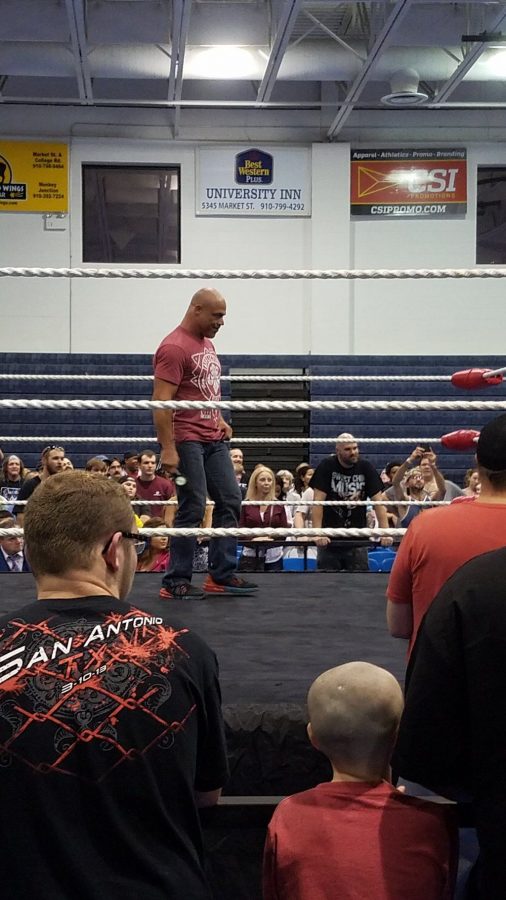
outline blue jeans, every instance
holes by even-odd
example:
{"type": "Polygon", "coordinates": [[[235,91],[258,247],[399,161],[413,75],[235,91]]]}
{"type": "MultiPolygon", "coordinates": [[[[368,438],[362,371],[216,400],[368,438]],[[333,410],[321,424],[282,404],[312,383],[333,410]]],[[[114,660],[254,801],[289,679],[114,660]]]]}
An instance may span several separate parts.
{"type": "MultiPolygon", "coordinates": [[[[207,442],[187,441],[176,444],[180,459],[179,470],[187,477],[187,485],[177,486],[178,508],[173,527],[200,527],[205,513],[207,495],[215,502],[212,527],[237,527],[241,509],[241,494],[230,458],[228,444],[221,442],[207,442]]],[[[168,567],[162,583],[168,589],[175,585],[191,581],[193,557],[197,538],[173,537],[170,543],[170,554],[168,567]]],[[[224,582],[234,574],[237,568],[237,539],[233,537],[211,539],[209,546],[209,570],[214,580],[224,582]]]]}

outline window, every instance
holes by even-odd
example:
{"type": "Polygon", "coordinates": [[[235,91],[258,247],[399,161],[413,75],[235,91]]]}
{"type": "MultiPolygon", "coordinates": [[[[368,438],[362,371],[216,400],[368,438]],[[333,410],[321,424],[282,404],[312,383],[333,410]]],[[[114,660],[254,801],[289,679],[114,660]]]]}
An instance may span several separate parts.
{"type": "Polygon", "coordinates": [[[477,249],[476,258],[477,264],[501,265],[506,263],[506,167],[478,167],[477,202],[477,249]]]}
{"type": "Polygon", "coordinates": [[[180,170],[178,166],[134,166],[85,164],[83,168],[83,262],[131,263],[135,264],[180,263],[180,170]]]}

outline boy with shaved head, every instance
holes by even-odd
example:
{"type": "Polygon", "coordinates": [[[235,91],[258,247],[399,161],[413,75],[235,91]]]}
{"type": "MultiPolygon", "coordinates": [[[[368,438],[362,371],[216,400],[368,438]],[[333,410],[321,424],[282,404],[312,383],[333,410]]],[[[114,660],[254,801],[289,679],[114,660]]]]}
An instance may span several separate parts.
{"type": "Polygon", "coordinates": [[[385,670],[364,662],[353,662],[332,669],[319,676],[310,688],[307,701],[309,718],[308,734],[312,744],[329,758],[333,772],[333,780],[281,801],[269,825],[264,860],[264,900],[411,900],[451,900],[455,880],[457,835],[454,817],[442,806],[400,793],[389,781],[389,764],[403,706],[402,691],[396,679],[385,670]]]}

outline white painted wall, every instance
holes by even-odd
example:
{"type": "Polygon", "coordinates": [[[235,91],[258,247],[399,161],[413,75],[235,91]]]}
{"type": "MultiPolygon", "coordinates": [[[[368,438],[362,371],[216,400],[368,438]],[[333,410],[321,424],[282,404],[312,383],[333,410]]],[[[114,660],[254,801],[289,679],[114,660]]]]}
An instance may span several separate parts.
{"type": "MultiPolygon", "coordinates": [[[[82,266],[80,165],[85,162],[172,163],[182,165],[182,268],[390,268],[472,267],[475,263],[475,193],[477,164],[506,164],[506,150],[502,143],[469,146],[469,198],[467,218],[459,221],[349,221],[349,144],[314,144],[312,148],[312,219],[196,218],[195,213],[195,145],[157,140],[76,137],[71,140],[71,209],[66,232],[45,231],[43,217],[37,214],[0,213],[0,266],[82,266]]],[[[219,351],[228,354],[368,354],[501,354],[506,321],[503,280],[399,282],[234,281],[216,282],[229,304],[226,326],[219,338],[219,351]]],[[[17,279],[1,279],[0,351],[149,353],[180,319],[191,295],[204,282],[172,281],[17,279]]]]}

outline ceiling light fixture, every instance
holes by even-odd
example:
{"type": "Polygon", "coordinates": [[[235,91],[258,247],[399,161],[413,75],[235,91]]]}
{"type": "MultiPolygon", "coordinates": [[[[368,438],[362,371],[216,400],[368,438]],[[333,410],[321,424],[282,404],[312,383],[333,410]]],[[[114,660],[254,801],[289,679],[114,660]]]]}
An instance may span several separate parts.
{"type": "Polygon", "coordinates": [[[228,45],[211,47],[193,54],[189,74],[202,78],[223,79],[258,75],[258,64],[251,51],[241,47],[228,45]]]}
{"type": "Polygon", "coordinates": [[[487,71],[491,74],[499,76],[506,76],[506,48],[498,49],[495,53],[489,55],[484,62],[487,71]]]}

